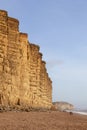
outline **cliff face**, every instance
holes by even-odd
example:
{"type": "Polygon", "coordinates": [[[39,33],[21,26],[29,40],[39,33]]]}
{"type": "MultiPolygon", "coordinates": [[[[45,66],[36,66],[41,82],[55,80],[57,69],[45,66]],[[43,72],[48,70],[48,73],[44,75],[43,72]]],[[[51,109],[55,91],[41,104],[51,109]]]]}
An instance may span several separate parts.
{"type": "Polygon", "coordinates": [[[48,75],[47,71],[46,70],[45,63],[46,62],[42,61],[42,55],[39,51],[39,46],[34,44],[32,44],[28,41],[28,37],[27,34],[19,32],[19,21],[16,19],[9,17],[6,11],[0,10],[0,104],[3,105],[27,105],[33,107],[39,107],[46,108],[50,108],[52,104],[52,82],[48,75]]]}

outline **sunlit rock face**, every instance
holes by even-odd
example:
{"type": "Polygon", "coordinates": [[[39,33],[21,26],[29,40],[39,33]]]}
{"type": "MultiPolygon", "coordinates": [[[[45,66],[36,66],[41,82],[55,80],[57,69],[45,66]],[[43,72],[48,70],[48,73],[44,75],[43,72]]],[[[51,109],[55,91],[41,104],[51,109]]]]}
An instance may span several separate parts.
{"type": "Polygon", "coordinates": [[[43,60],[42,62],[42,55],[39,51],[39,49],[40,49],[38,45],[32,44],[28,41],[28,35],[25,33],[23,33],[19,32],[19,22],[17,19],[9,17],[7,12],[3,10],[0,10],[0,104],[5,106],[8,105],[21,105],[25,106],[25,105],[37,108],[50,108],[52,104],[52,82],[48,75],[45,65],[46,64],[43,60]]]}
{"type": "Polygon", "coordinates": [[[54,102],[53,104],[56,110],[62,111],[69,110],[73,110],[74,108],[75,107],[71,104],[66,102],[54,102]]]}

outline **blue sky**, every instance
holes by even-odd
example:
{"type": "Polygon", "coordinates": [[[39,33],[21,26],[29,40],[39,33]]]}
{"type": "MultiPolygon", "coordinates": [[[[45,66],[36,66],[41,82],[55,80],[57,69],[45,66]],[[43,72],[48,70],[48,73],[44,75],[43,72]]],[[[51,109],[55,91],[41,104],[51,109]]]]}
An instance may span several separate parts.
{"type": "Polygon", "coordinates": [[[19,27],[21,32],[23,32],[28,33],[29,37],[29,41],[37,44],[40,45],[41,49],[40,50],[43,54],[43,58],[47,63],[46,67],[47,67],[48,72],[53,82],[53,101],[67,101],[73,104],[77,107],[87,108],[87,0],[0,0],[0,9],[7,10],[9,15],[15,18],[19,19],[20,23],[19,27]]]}

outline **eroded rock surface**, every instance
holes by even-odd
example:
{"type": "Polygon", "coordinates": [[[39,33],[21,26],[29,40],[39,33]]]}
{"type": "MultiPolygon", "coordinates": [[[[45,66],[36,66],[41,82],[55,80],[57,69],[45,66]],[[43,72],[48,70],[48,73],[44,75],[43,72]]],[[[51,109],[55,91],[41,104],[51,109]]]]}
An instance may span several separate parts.
{"type": "Polygon", "coordinates": [[[52,104],[52,82],[48,75],[45,65],[45,63],[46,62],[42,61],[42,55],[39,51],[39,49],[40,49],[38,45],[32,44],[28,41],[28,35],[25,33],[23,33],[19,32],[19,22],[17,19],[9,17],[7,12],[3,10],[0,10],[0,104],[5,106],[10,105],[19,105],[35,107],[42,108],[50,108],[52,104]]]}

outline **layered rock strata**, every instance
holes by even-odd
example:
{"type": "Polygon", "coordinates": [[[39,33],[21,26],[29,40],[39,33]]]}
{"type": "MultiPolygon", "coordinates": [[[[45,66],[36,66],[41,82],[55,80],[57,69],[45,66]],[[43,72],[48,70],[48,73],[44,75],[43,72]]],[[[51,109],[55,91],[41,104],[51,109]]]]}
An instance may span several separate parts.
{"type": "Polygon", "coordinates": [[[28,41],[28,35],[25,33],[23,33],[19,32],[19,21],[16,19],[9,17],[7,12],[3,10],[0,10],[0,104],[5,106],[10,105],[17,105],[28,106],[38,108],[50,108],[52,104],[52,82],[48,75],[45,64],[47,64],[43,61],[42,60],[42,55],[39,51],[39,49],[40,49],[38,45],[32,44],[28,41]]]}

